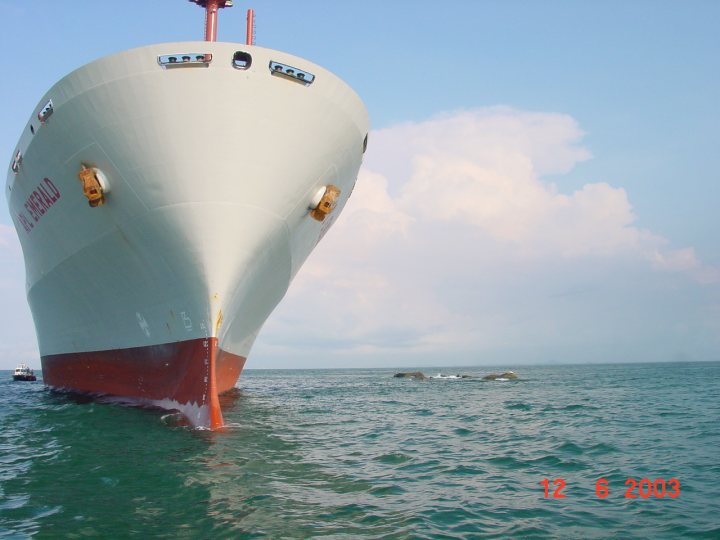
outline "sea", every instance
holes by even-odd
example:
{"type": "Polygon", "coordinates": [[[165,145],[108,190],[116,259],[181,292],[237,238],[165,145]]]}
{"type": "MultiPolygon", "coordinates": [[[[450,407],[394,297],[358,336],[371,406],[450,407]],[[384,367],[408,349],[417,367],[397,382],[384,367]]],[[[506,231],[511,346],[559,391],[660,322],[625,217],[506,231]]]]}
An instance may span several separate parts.
{"type": "Polygon", "coordinates": [[[0,372],[0,538],[185,538],[189,539],[242,538],[415,539],[542,538],[720,538],[720,362],[636,364],[524,366],[514,368],[518,380],[482,381],[481,376],[513,366],[421,368],[425,374],[468,374],[474,378],[414,380],[394,378],[393,373],[416,369],[245,370],[235,392],[222,398],[227,429],[219,433],[187,427],[178,415],[159,410],[136,408],[50,391],[41,383],[12,382],[10,371],[0,372]]]}

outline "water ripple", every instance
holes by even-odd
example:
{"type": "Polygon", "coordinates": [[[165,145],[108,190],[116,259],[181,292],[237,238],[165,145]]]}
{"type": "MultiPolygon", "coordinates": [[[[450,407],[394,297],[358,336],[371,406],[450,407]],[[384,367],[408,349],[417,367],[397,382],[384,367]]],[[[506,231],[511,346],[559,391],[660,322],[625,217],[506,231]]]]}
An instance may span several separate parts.
{"type": "Polygon", "coordinates": [[[720,365],[716,364],[533,367],[520,371],[521,380],[514,384],[486,384],[471,380],[417,382],[393,379],[391,370],[305,371],[246,371],[241,390],[223,401],[228,429],[223,433],[192,430],[171,413],[122,407],[45,392],[41,384],[25,386],[0,382],[0,420],[0,537],[315,538],[678,538],[717,538],[719,534],[720,469],[716,457],[720,441],[720,365]],[[682,487],[679,498],[625,499],[628,478],[664,478],[679,477],[682,487]],[[544,498],[542,480],[563,480],[565,499],[544,498]],[[600,477],[608,481],[609,497],[600,500],[595,490],[600,477]]]}

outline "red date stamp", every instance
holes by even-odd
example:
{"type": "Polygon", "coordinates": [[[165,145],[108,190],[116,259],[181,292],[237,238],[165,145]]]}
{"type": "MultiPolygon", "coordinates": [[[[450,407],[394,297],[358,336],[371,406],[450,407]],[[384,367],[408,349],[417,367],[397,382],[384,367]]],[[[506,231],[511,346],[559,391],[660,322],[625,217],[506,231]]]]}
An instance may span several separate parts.
{"type": "MultiPolygon", "coordinates": [[[[628,478],[625,482],[626,488],[624,494],[624,498],[629,499],[645,499],[654,498],[661,499],[666,497],[672,499],[680,497],[680,481],[676,478],[672,478],[667,480],[661,478],[655,479],[643,478],[639,480],[632,478],[628,478]]],[[[567,497],[564,491],[568,484],[563,478],[557,478],[552,480],[545,478],[540,483],[544,488],[544,498],[563,499],[567,497]]],[[[609,481],[605,478],[600,478],[595,483],[595,493],[598,498],[603,499],[607,498],[610,493],[610,488],[609,481]]]]}

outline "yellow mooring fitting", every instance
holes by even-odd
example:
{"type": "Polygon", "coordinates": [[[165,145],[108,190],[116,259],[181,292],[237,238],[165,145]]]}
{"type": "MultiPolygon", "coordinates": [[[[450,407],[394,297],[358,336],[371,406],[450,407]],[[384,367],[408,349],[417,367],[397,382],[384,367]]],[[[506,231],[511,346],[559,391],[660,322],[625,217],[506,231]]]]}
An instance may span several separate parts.
{"type": "Polygon", "coordinates": [[[315,219],[322,222],[335,208],[341,191],[340,189],[333,185],[329,185],[320,189],[325,191],[320,198],[319,202],[314,206],[313,206],[310,214],[315,219]]]}
{"type": "Polygon", "coordinates": [[[83,193],[88,200],[89,205],[93,207],[102,206],[105,202],[105,194],[107,190],[107,185],[103,174],[100,170],[93,167],[88,167],[84,164],[81,164],[81,169],[77,175],[83,187],[83,193]]]}

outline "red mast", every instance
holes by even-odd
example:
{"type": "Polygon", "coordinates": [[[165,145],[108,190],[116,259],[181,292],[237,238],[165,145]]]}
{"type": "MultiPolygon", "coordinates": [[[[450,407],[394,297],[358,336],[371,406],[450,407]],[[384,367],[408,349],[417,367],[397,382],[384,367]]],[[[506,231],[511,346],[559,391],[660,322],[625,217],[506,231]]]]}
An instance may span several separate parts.
{"type": "Polygon", "coordinates": [[[217,17],[219,8],[232,7],[233,3],[233,0],[189,0],[206,9],[205,41],[216,41],[217,37],[217,17]]]}
{"type": "Polygon", "coordinates": [[[254,9],[248,9],[247,12],[246,40],[246,45],[254,45],[254,9]]]}

